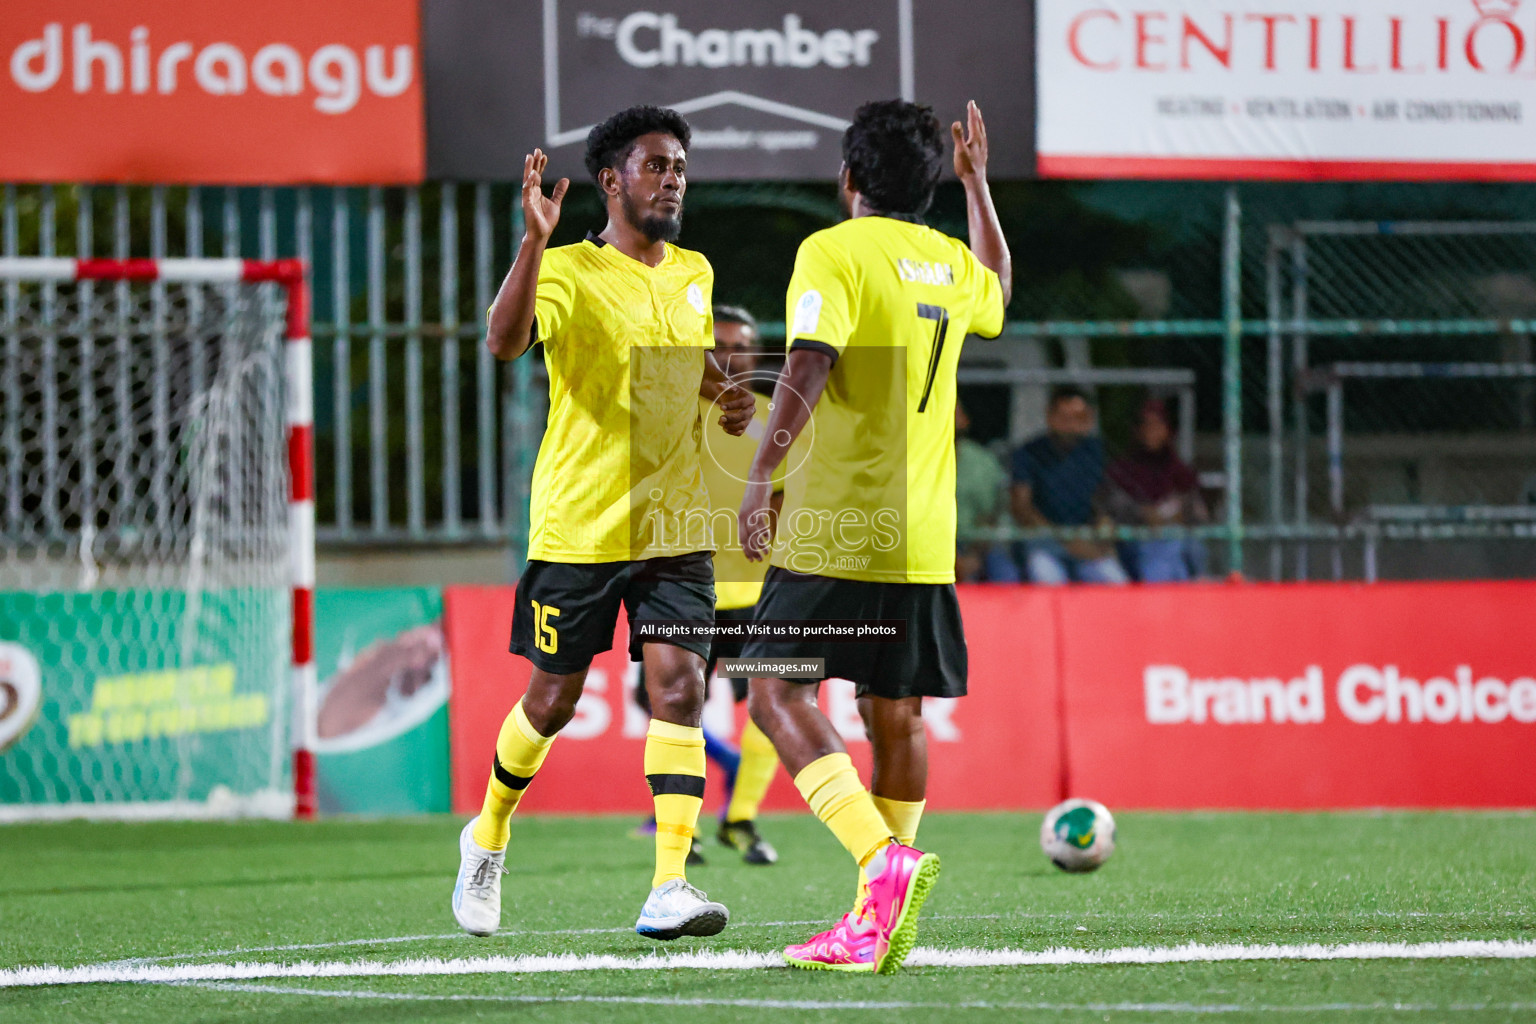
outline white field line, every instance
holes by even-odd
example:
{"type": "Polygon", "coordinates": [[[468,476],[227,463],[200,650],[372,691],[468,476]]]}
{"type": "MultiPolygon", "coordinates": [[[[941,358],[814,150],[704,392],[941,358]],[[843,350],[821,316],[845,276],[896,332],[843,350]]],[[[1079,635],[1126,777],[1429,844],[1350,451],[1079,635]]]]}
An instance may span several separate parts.
{"type": "Polygon", "coordinates": [[[1474,1003],[1441,1005],[1392,1003],[1340,1003],[1305,1005],[1256,1004],[1207,1004],[1172,1002],[1051,1003],[1047,1002],[944,1002],[735,999],[639,996],[423,994],[353,990],[294,988],[275,985],[210,982],[191,984],[199,988],[238,993],[289,995],[351,1000],[361,999],[420,1002],[471,1002],[528,1004],[571,1003],[629,1004],[674,1007],[722,1007],[773,1010],[871,1010],[932,1009],[950,1011],[958,1009],[1100,1013],[1129,1012],[1192,1015],[1266,1012],[1287,1013],[1372,1012],[1438,1013],[1455,1012],[1528,1012],[1536,1009],[1536,1003],[1474,1003]]]}
{"type": "MultiPolygon", "coordinates": [[[[164,965],[93,965],[65,968],[46,966],[0,970],[0,989],[52,985],[107,983],[161,983],[282,978],[451,976],[493,973],[524,974],[622,970],[748,970],[785,966],[778,955],[736,950],[645,955],[641,957],[587,954],[529,955],[450,959],[418,958],[390,961],[266,963],[250,962],[164,965]]],[[[1536,939],[1407,943],[1213,945],[1187,944],[1174,947],[1126,947],[1097,950],[1054,948],[1041,951],[1014,949],[916,949],[907,962],[913,966],[968,967],[1137,964],[1288,960],[1471,959],[1536,959],[1536,939]]]]}
{"type": "Polygon", "coordinates": [[[1185,944],[1169,947],[1125,947],[1095,950],[1059,948],[1036,951],[1012,949],[916,949],[905,963],[915,966],[961,967],[1138,964],[1288,960],[1313,961],[1350,960],[1504,959],[1536,959],[1536,940],[1462,940],[1418,943],[1276,944],[1185,944]]]}
{"type": "MultiPolygon", "coordinates": [[[[124,959],[105,962],[98,966],[120,966],[159,963],[224,956],[243,955],[272,952],[287,952],[317,950],[356,946],[386,945],[425,941],[452,940],[470,940],[475,938],[460,930],[450,933],[345,940],[315,943],[275,945],[124,959]]],[[[506,931],[498,932],[495,938],[500,939],[522,937],[569,936],[634,933],[633,927],[506,931]]],[[[733,929],[748,927],[768,928],[825,924],[825,919],[759,922],[739,922],[732,925],[733,929]]],[[[924,920],[963,919],[997,919],[1002,915],[937,915],[924,920]]]]}
{"type": "Polygon", "coordinates": [[[327,942],[246,947],[188,953],[128,958],[104,962],[101,966],[125,966],[164,963],[203,958],[276,952],[307,951],[362,946],[378,946],[416,942],[470,938],[463,930],[457,932],[331,941],[327,942]]]}
{"type": "Polygon", "coordinates": [[[226,949],[210,951],[123,959],[105,962],[102,966],[121,966],[163,963],[202,958],[275,952],[290,952],[364,946],[387,945],[471,937],[461,930],[453,933],[445,933],[344,940],[315,943],[274,945],[226,949]]]}
{"type": "MultiPolygon", "coordinates": [[[[233,948],[176,954],[126,958],[104,962],[101,966],[123,966],[277,952],[294,952],[430,941],[467,940],[474,938],[461,931],[442,933],[233,948]]],[[[1398,919],[1416,919],[1512,917],[1536,916],[1523,911],[1470,911],[1436,912],[1373,910],[1330,915],[1285,915],[1285,920],[1314,920],[1320,917],[1333,920],[1367,917],[1398,919]]],[[[1019,911],[1002,914],[932,915],[924,918],[925,922],[951,920],[1071,920],[1095,923],[1115,920],[1116,915],[1093,912],[1035,912],[1019,911]]],[[[509,930],[498,932],[495,938],[624,934],[632,932],[633,927],[618,927],[539,930],[509,930]]],[[[748,921],[732,923],[731,928],[769,928],[824,925],[827,919],[758,922],[748,921]]],[[[1142,918],[1192,920],[1224,917],[1221,913],[1175,914],[1155,912],[1142,918]]]]}

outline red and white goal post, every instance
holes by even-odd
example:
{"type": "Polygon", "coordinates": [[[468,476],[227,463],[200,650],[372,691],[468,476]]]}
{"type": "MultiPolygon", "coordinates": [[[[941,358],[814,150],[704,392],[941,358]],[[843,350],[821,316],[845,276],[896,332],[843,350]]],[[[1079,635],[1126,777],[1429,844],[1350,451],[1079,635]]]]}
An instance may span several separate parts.
{"type": "Polygon", "coordinates": [[[0,258],[0,638],[0,818],[286,815],[308,818],[315,814],[315,486],[311,347],[305,265],[299,260],[0,258]]]}

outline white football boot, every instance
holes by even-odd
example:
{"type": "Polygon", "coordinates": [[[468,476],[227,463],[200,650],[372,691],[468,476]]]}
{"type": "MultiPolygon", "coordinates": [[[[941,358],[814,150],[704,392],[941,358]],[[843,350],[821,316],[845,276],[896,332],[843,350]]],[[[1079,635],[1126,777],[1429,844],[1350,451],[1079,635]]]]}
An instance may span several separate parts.
{"type": "Polygon", "coordinates": [[[472,833],[477,819],[472,819],[462,830],[459,841],[461,862],[452,899],[453,913],[458,923],[468,933],[479,936],[491,936],[498,930],[501,914],[501,876],[508,872],[504,865],[505,851],[493,852],[477,846],[472,833]]]}
{"type": "Polygon", "coordinates": [[[635,928],[637,934],[659,940],[670,940],[685,936],[712,936],[723,930],[729,920],[729,911],[722,904],[709,901],[708,896],[682,879],[672,879],[653,889],[645,903],[635,928]]]}

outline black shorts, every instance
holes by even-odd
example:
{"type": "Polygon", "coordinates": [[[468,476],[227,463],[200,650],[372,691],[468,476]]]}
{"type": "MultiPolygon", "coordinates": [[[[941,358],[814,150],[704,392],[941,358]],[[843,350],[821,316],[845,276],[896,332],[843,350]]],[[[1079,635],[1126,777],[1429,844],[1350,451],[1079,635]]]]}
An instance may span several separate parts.
{"type": "Polygon", "coordinates": [[[825,658],[825,677],[853,680],[857,694],[896,699],[914,696],[956,698],[967,693],[968,655],[955,585],[867,582],[796,573],[775,566],[769,569],[754,617],[760,620],[905,620],[907,638],[901,642],[842,643],[813,639],[801,641],[747,641],[740,656],[746,658],[825,658]]]}
{"type": "MultiPolygon", "coordinates": [[[[510,651],[528,658],[539,669],[561,675],[585,670],[596,655],[611,648],[621,603],[631,625],[630,658],[639,661],[644,643],[635,639],[634,624],[650,620],[709,620],[714,616],[713,552],[706,551],[645,560],[581,564],[529,561],[517,585],[510,651]]],[[[708,640],[655,640],[673,644],[707,658],[710,652],[708,640]]]]}
{"type": "MultiPolygon", "coordinates": [[[[720,658],[739,658],[745,641],[738,639],[715,640],[706,663],[705,674],[706,683],[715,671],[720,658]]],[[[742,608],[728,609],[716,609],[714,616],[716,622],[729,621],[752,621],[754,610],[752,606],[742,608]]],[[[642,663],[637,674],[633,696],[637,705],[650,715],[650,704],[646,688],[644,667],[642,663]]],[[[744,677],[732,677],[728,680],[732,688],[735,702],[740,703],[746,700],[748,693],[748,679],[744,677]]]]}

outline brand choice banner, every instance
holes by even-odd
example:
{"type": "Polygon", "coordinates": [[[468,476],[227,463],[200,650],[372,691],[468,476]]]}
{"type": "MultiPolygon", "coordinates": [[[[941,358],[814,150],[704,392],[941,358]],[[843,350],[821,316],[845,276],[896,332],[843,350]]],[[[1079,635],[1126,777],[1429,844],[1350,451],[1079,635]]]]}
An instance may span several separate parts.
{"type": "Polygon", "coordinates": [[[264,0],[259,4],[214,0],[8,0],[0,24],[0,138],[0,179],[14,181],[118,181],[212,183],[403,183],[421,180],[424,168],[424,130],[418,55],[418,17],[416,0],[264,0]]]}
{"type": "Polygon", "coordinates": [[[430,172],[437,178],[509,177],[520,173],[523,156],[536,145],[552,153],[558,174],[583,177],[580,159],[589,128],[625,106],[643,101],[673,107],[688,116],[694,132],[690,161],[695,178],[826,179],[839,168],[841,135],[857,105],[867,100],[906,97],[932,104],[946,121],[961,117],[966,99],[977,99],[993,126],[992,172],[999,177],[1028,175],[1032,85],[1027,73],[1030,22],[1027,7],[998,0],[969,5],[966,19],[928,0],[858,0],[833,7],[767,0],[721,4],[700,0],[546,0],[540,5],[500,0],[445,0],[425,7],[430,172]]]}
{"type": "Polygon", "coordinates": [[[1046,0],[1036,8],[1039,91],[1038,151],[1041,174],[1064,177],[1482,180],[1536,180],[1536,3],[1531,0],[1337,0],[1322,5],[1294,0],[1046,0]]]}
{"type": "Polygon", "coordinates": [[[1527,640],[1536,587],[1528,583],[1148,587],[1128,591],[1086,590],[1064,595],[1060,607],[1071,786],[1113,806],[1303,808],[1379,806],[1529,806],[1536,802],[1536,653],[1527,640]]]}

